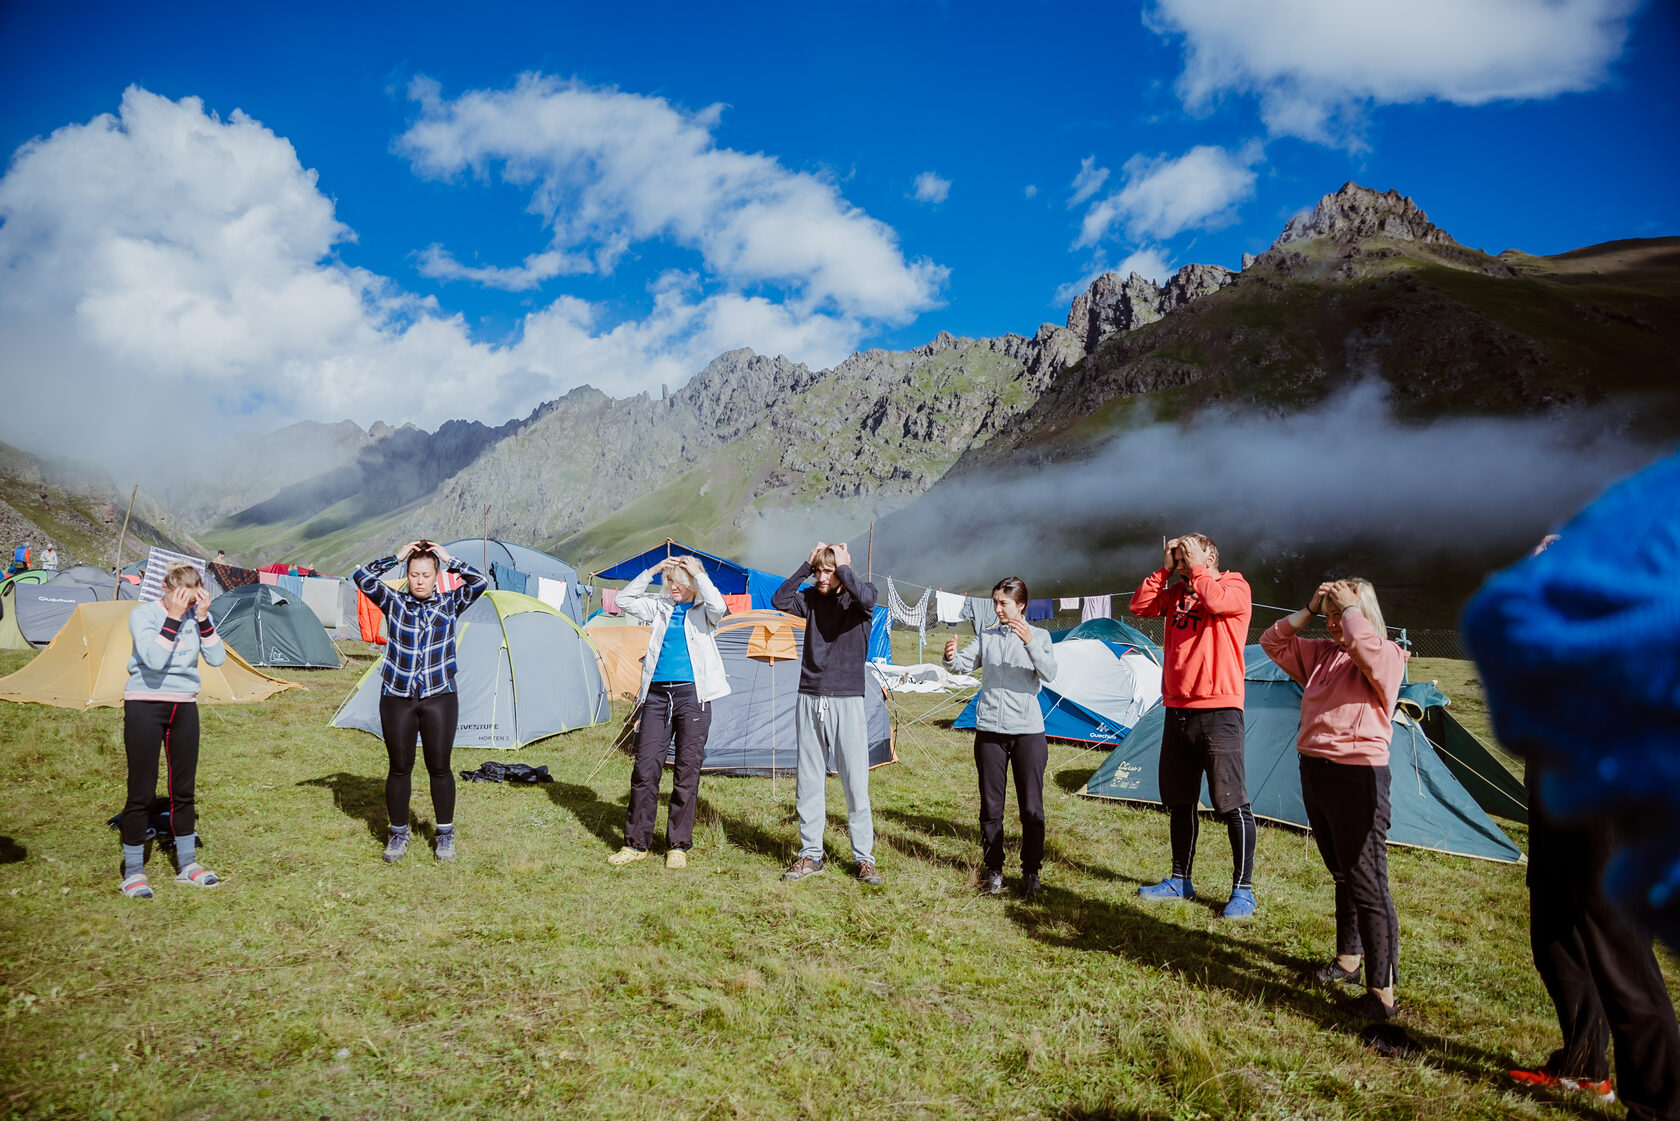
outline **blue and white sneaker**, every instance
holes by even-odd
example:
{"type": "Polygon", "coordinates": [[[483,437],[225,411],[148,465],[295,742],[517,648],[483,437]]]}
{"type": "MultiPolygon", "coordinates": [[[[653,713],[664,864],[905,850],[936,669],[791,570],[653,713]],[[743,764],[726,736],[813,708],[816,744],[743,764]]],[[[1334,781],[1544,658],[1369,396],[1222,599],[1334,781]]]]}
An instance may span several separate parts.
{"type": "Polygon", "coordinates": [[[1253,916],[1257,909],[1257,902],[1252,888],[1233,888],[1230,899],[1222,912],[1222,917],[1228,919],[1244,919],[1253,916]]]}
{"type": "Polygon", "coordinates": [[[1197,898],[1191,878],[1169,876],[1157,884],[1140,887],[1138,893],[1141,898],[1157,901],[1168,900],[1188,901],[1197,898]]]}

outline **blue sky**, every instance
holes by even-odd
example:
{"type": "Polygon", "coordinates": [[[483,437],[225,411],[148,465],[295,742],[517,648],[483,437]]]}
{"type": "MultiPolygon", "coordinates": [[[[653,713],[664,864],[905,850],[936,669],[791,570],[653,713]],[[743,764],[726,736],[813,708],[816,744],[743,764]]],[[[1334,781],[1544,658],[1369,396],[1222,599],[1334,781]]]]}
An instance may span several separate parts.
{"type": "Polygon", "coordinates": [[[0,185],[0,346],[8,382],[31,383],[0,422],[0,439],[60,451],[59,394],[142,391],[135,409],[183,394],[206,400],[222,423],[264,429],[299,419],[436,423],[458,416],[498,423],[585,381],[617,396],[681,382],[720,350],[741,344],[826,366],[858,346],[917,346],[942,330],[979,337],[1064,322],[1070,296],[1101,269],[1129,266],[1159,277],[1190,261],[1230,266],[1268,246],[1288,217],[1348,180],[1412,195],[1437,223],[1472,247],[1551,253],[1616,238],[1680,235],[1680,80],[1672,63],[1680,37],[1675,5],[1615,0],[1417,0],[1398,21],[1392,5],[1352,0],[1153,0],[1145,5],[839,3],[830,5],[636,5],[307,5],[231,17],[226,5],[5,5],[0,8],[0,144],[11,157],[0,185]]]}

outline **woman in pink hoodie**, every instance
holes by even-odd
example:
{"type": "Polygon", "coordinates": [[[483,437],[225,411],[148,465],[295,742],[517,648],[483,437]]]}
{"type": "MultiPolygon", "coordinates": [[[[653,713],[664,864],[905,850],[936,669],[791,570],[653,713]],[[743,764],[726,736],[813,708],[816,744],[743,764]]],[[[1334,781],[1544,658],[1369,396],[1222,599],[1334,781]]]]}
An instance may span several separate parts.
{"type": "Polygon", "coordinates": [[[1363,963],[1366,992],[1352,1010],[1380,1022],[1400,1012],[1394,991],[1398,954],[1398,923],[1387,880],[1386,835],[1391,819],[1389,753],[1393,732],[1392,718],[1408,655],[1389,639],[1371,582],[1352,578],[1320,585],[1308,606],[1275,623],[1260,639],[1265,653],[1303,689],[1298,747],[1303,798],[1310,828],[1336,885],[1337,957],[1312,975],[1325,984],[1356,979],[1363,963]],[[1324,613],[1331,639],[1301,639],[1296,635],[1319,612],[1324,613]]]}

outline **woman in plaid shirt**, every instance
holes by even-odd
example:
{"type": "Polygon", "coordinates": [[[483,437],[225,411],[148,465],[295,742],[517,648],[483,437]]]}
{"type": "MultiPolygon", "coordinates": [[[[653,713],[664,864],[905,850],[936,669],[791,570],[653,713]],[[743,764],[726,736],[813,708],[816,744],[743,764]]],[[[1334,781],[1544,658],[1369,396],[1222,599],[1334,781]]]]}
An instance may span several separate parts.
{"type": "Polygon", "coordinates": [[[354,572],[354,584],[385,614],[388,643],[381,669],[380,717],[390,762],[385,794],[390,824],[384,859],[393,863],[405,856],[409,840],[409,801],[417,738],[423,746],[436,822],[435,857],[441,861],[453,860],[455,783],[450,761],[458,714],[458,698],[455,690],[457,620],[489,586],[487,578],[436,543],[424,539],[406,544],[394,555],[371,561],[354,572]],[[400,564],[405,565],[407,592],[399,592],[387,586],[380,576],[400,564]],[[463,583],[453,591],[439,592],[437,586],[442,569],[459,574],[463,583]]]}

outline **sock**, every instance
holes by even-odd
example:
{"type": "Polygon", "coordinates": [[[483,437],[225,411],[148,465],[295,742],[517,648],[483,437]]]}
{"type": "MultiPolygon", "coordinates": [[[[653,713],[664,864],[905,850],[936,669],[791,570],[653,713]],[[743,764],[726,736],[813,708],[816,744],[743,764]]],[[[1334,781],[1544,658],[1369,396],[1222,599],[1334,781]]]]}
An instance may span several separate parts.
{"type": "Polygon", "coordinates": [[[406,824],[400,825],[393,824],[389,826],[389,833],[391,838],[395,839],[399,837],[407,837],[410,831],[410,826],[406,824]]]}
{"type": "Polygon", "coordinates": [[[144,844],[136,845],[122,844],[124,864],[124,877],[142,873],[144,869],[144,844]]]}
{"type": "Polygon", "coordinates": [[[196,860],[196,834],[190,835],[176,835],[175,840],[175,849],[178,868],[185,868],[196,860]]]}
{"type": "Polygon", "coordinates": [[[440,823],[435,828],[436,834],[453,833],[453,823],[440,823]]]}

